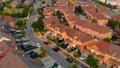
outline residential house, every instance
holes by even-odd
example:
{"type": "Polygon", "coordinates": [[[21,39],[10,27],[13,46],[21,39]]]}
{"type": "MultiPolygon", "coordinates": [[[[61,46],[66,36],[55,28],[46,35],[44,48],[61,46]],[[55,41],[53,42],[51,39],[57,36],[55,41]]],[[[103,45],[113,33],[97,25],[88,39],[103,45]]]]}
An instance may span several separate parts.
{"type": "Polygon", "coordinates": [[[56,16],[47,16],[49,17],[45,17],[43,20],[43,21],[45,25],[45,27],[48,27],[52,24],[60,22],[59,21],[58,17],[56,16]]]}
{"type": "Polygon", "coordinates": [[[13,0],[10,4],[11,6],[15,8],[17,5],[21,4],[21,1],[19,0],[13,0]]]}
{"type": "Polygon", "coordinates": [[[111,19],[118,20],[120,21],[120,15],[115,15],[117,16],[112,16],[111,19]]]}
{"type": "Polygon", "coordinates": [[[87,49],[85,49],[89,51],[88,52],[93,54],[97,56],[97,57],[102,59],[101,62],[102,60],[104,64],[105,63],[109,65],[113,65],[114,67],[115,68],[120,68],[120,50],[119,52],[120,47],[118,45],[114,45],[104,41],[100,40],[98,41],[97,41],[91,44],[87,45],[86,46],[87,49]],[[104,57],[99,57],[99,55],[102,56],[104,57]]]}
{"type": "Polygon", "coordinates": [[[86,14],[87,12],[87,14],[91,19],[92,21],[93,18],[97,19],[97,23],[100,24],[104,25],[107,24],[108,20],[108,19],[105,15],[105,11],[106,13],[107,9],[97,6],[93,3],[88,2],[87,4],[83,4],[81,5],[83,9],[85,12],[86,14]]]}
{"type": "Polygon", "coordinates": [[[107,37],[111,38],[112,34],[112,32],[109,28],[109,27],[99,25],[96,23],[91,23],[83,21],[81,22],[76,22],[74,26],[76,28],[82,31],[87,33],[88,34],[93,35],[91,36],[95,37],[99,39],[102,39],[107,37]]]}
{"type": "Polygon", "coordinates": [[[25,0],[23,4],[26,5],[32,5],[34,0],[25,0]]]}
{"type": "Polygon", "coordinates": [[[0,21],[4,21],[8,23],[10,27],[15,27],[15,25],[16,19],[14,17],[8,16],[0,15],[0,21]]]}
{"type": "Polygon", "coordinates": [[[60,39],[64,39],[65,43],[68,43],[69,45],[74,47],[79,46],[79,49],[81,47],[82,49],[82,45],[88,44],[95,41],[95,40],[92,36],[88,35],[85,33],[72,28],[68,27],[63,24],[57,23],[52,24],[50,27],[47,28],[51,31],[52,35],[56,36],[60,39]]]}
{"type": "Polygon", "coordinates": [[[45,7],[44,10],[45,15],[48,16],[49,16],[56,12],[56,9],[53,7],[45,7]]]}
{"type": "Polygon", "coordinates": [[[1,52],[0,57],[0,68],[28,68],[28,67],[18,56],[11,52],[7,52],[7,50],[5,51],[8,53],[5,54],[4,52],[4,55],[2,54],[3,52],[1,52]]]}

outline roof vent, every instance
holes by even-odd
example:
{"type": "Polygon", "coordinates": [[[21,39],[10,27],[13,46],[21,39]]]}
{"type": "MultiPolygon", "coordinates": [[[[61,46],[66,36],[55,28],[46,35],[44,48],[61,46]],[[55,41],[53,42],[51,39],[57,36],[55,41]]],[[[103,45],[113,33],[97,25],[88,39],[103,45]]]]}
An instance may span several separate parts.
{"type": "Polygon", "coordinates": [[[75,36],[74,39],[77,39],[77,36],[75,36]]]}

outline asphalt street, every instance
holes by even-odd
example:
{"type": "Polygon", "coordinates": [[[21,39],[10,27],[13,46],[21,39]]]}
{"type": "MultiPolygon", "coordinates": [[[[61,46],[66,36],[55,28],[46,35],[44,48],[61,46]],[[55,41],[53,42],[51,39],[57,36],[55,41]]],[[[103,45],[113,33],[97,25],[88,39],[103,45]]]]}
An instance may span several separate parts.
{"type": "MultiPolygon", "coordinates": [[[[40,45],[44,45],[41,40],[37,37],[36,36],[33,31],[31,25],[34,21],[36,21],[38,13],[37,15],[37,7],[38,9],[41,4],[40,0],[39,2],[38,0],[36,7],[35,5],[35,9],[33,13],[35,13],[31,15],[27,22],[27,23],[26,27],[27,25],[26,33],[26,37],[28,37],[32,42],[32,43],[36,44],[38,42],[42,44],[40,45]]],[[[52,48],[48,46],[45,46],[45,47],[47,50],[47,54],[56,61],[64,68],[69,68],[67,67],[71,65],[71,63],[67,62],[65,58],[52,50],[52,48]]]]}

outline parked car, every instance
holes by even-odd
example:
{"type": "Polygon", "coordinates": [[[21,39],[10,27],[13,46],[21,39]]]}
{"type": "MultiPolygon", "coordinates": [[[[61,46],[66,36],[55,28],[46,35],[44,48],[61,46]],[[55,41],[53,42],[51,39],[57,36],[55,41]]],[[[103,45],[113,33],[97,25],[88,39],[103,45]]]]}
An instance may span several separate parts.
{"type": "Polygon", "coordinates": [[[35,52],[33,51],[29,51],[30,52],[26,53],[30,55],[35,52]]]}
{"type": "Polygon", "coordinates": [[[61,49],[57,47],[56,47],[52,49],[56,52],[57,52],[61,49]]]}
{"type": "Polygon", "coordinates": [[[41,47],[41,44],[39,43],[37,43],[37,47],[41,47]]]}
{"type": "Polygon", "coordinates": [[[48,45],[48,41],[46,41],[42,43],[46,44],[44,45],[48,45]]]}
{"type": "Polygon", "coordinates": [[[19,39],[15,39],[15,42],[18,43],[22,42],[24,40],[17,38],[19,39]]]}
{"type": "Polygon", "coordinates": [[[76,48],[74,47],[72,47],[71,50],[72,51],[76,50],[76,48]]]}
{"type": "Polygon", "coordinates": [[[68,62],[73,63],[73,59],[71,58],[66,58],[66,59],[68,62]]]}
{"type": "Polygon", "coordinates": [[[37,53],[33,51],[30,51],[26,54],[30,55],[31,58],[34,58],[38,56],[38,53],[37,53]]]}
{"type": "Polygon", "coordinates": [[[86,56],[82,55],[80,58],[80,60],[85,60],[86,58],[86,56]]]}

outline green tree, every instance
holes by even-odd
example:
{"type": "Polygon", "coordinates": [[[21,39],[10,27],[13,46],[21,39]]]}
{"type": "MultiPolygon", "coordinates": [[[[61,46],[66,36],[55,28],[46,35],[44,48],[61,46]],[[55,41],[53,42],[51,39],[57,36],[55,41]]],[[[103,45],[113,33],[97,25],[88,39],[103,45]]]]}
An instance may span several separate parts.
{"type": "Polygon", "coordinates": [[[68,67],[69,68],[79,68],[77,64],[73,64],[72,66],[68,67]]]}
{"type": "Polygon", "coordinates": [[[76,6],[75,9],[75,13],[78,14],[82,14],[83,12],[83,10],[81,6],[76,6]]]}
{"type": "Polygon", "coordinates": [[[111,42],[111,39],[109,38],[104,38],[105,41],[110,42],[111,42]]]}
{"type": "Polygon", "coordinates": [[[55,4],[57,0],[52,0],[52,4],[55,4]]]}
{"type": "Polygon", "coordinates": [[[56,13],[58,17],[58,19],[62,19],[62,14],[59,9],[56,13]]]}
{"type": "Polygon", "coordinates": [[[68,5],[73,6],[74,5],[74,1],[70,0],[67,0],[68,4],[68,5]]]}
{"type": "Polygon", "coordinates": [[[111,27],[110,28],[114,30],[116,28],[120,28],[120,21],[111,19],[109,20],[108,21],[107,26],[111,27]]]}
{"type": "Polygon", "coordinates": [[[95,18],[94,18],[90,21],[93,23],[97,23],[97,19],[95,18]]]}
{"type": "Polygon", "coordinates": [[[99,60],[93,56],[94,55],[89,54],[85,61],[86,61],[87,64],[92,68],[98,68],[98,66],[99,60]]]}
{"type": "Polygon", "coordinates": [[[19,26],[21,30],[25,30],[24,29],[26,25],[26,20],[19,20],[16,22],[16,26],[17,24],[19,26]]]}
{"type": "Polygon", "coordinates": [[[58,66],[58,64],[57,63],[53,63],[55,64],[51,67],[53,68],[57,68],[58,66]]]}
{"type": "Polygon", "coordinates": [[[30,7],[28,11],[29,14],[30,12],[30,14],[34,11],[34,7],[30,7]]]}
{"type": "Polygon", "coordinates": [[[80,50],[75,51],[73,52],[73,56],[77,58],[81,56],[81,54],[80,50]]]}
{"type": "Polygon", "coordinates": [[[40,31],[44,29],[44,24],[42,20],[38,20],[37,22],[33,22],[31,26],[32,26],[35,31],[36,29],[40,31]]]}
{"type": "Polygon", "coordinates": [[[45,47],[41,46],[43,47],[40,47],[41,54],[39,56],[42,58],[46,56],[47,49],[46,51],[45,47]]]}
{"type": "Polygon", "coordinates": [[[0,11],[2,11],[4,7],[3,3],[1,3],[0,6],[0,11]]]}

